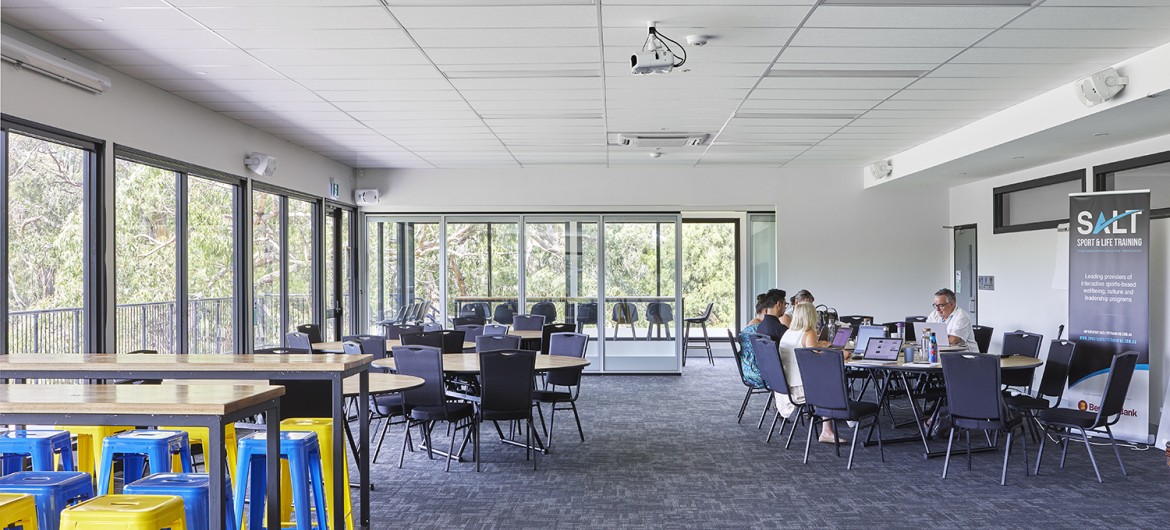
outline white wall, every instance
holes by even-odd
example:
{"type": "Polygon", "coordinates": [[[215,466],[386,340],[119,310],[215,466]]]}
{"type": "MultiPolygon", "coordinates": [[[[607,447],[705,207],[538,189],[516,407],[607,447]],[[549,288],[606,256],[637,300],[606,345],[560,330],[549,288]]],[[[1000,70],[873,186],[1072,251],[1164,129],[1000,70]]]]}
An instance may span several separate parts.
{"type": "MultiPolygon", "coordinates": [[[[999,234],[993,234],[992,188],[1085,168],[1090,175],[1093,166],[1170,150],[1170,134],[1119,147],[1096,152],[1072,159],[955,187],[950,190],[950,225],[978,223],[978,275],[995,275],[995,291],[979,291],[980,324],[995,326],[996,334],[992,349],[1000,342],[1000,331],[1023,329],[1043,333],[1046,338],[1054,338],[1059,325],[1067,323],[1068,289],[1053,288],[1057,242],[1055,229],[999,234]]],[[[1167,310],[1168,257],[1170,253],[1170,219],[1151,220],[1150,270],[1151,380],[1151,419],[1157,422],[1169,376],[1170,354],[1166,347],[1170,342],[1170,328],[1167,310]]]]}
{"type": "Polygon", "coordinates": [[[504,170],[365,170],[355,183],[358,188],[378,188],[383,196],[378,206],[362,208],[366,212],[410,213],[596,211],[775,211],[778,219],[779,287],[792,292],[803,288],[812,291],[819,301],[846,313],[868,313],[883,321],[926,312],[933,292],[946,284],[951,233],[941,227],[946,224],[946,189],[905,186],[881,187],[864,191],[859,168],[787,169],[732,167],[704,169],[685,167],[637,168],[591,168],[565,167],[504,170]]]}

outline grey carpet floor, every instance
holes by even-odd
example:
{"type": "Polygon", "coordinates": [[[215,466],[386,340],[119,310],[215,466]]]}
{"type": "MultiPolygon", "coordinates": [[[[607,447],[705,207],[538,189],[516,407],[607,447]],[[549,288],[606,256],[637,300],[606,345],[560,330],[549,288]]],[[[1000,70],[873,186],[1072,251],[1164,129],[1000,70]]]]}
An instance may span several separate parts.
{"type": "MultiPolygon", "coordinates": [[[[483,428],[483,471],[477,474],[472,463],[452,463],[451,473],[443,473],[443,461],[408,452],[403,470],[397,468],[403,427],[392,426],[378,463],[373,465],[372,528],[718,528],[1067,527],[1170,528],[1170,471],[1163,451],[1122,449],[1129,476],[1123,476],[1109,447],[1094,447],[1105,482],[1097,483],[1083,446],[1070,446],[1067,467],[1059,469],[1059,447],[1048,446],[1040,476],[1025,477],[1019,442],[1015,444],[1006,487],[998,485],[1002,452],[975,454],[973,471],[967,469],[964,458],[953,459],[949,479],[941,479],[942,459],[923,459],[918,443],[886,446],[886,462],[880,462],[877,447],[859,448],[851,472],[830,446],[814,441],[808,465],[801,465],[805,430],[800,429],[790,451],[783,448],[783,440],[765,443],[766,431],[755,428],[765,399],[754,397],[742,424],[734,417],[744,394],[732,359],[718,359],[715,367],[695,360],[681,376],[586,376],[579,404],[586,440],[579,443],[570,414],[559,415],[552,454],[540,456],[539,470],[533,471],[522,449],[501,444],[491,427],[483,428]]],[[[1036,446],[1030,444],[1028,458],[1034,463],[1036,446]]]]}

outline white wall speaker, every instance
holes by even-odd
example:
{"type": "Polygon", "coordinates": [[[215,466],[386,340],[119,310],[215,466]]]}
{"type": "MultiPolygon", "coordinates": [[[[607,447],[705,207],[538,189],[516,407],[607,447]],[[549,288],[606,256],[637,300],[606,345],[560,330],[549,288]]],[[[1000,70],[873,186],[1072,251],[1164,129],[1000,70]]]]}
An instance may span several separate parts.
{"type": "Polygon", "coordinates": [[[354,191],[355,203],[360,206],[368,206],[377,204],[380,198],[378,189],[357,189],[354,191]]]}
{"type": "Polygon", "coordinates": [[[867,167],[873,178],[878,179],[888,178],[892,173],[892,161],[887,159],[882,161],[876,162],[867,167]]]}
{"type": "Polygon", "coordinates": [[[257,152],[252,152],[245,155],[244,164],[249,170],[258,175],[269,177],[275,173],[277,159],[273,156],[257,152]]]}
{"type": "Polygon", "coordinates": [[[1128,82],[1128,77],[1120,76],[1116,69],[1111,67],[1095,73],[1088,77],[1075,82],[1076,93],[1081,102],[1086,106],[1091,107],[1109,100],[1122,90],[1128,82]]]}

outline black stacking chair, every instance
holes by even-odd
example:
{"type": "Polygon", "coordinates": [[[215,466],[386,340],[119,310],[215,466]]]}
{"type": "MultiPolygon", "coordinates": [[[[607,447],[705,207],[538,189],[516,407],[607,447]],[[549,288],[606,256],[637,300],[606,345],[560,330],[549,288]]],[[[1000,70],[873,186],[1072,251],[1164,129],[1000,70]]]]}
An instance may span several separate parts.
{"type": "Polygon", "coordinates": [[[1015,429],[1019,427],[1023,446],[1026,477],[1028,473],[1027,444],[1023,422],[1019,416],[1012,415],[1003,401],[1000,384],[1001,374],[999,356],[992,355],[954,352],[940,354],[949,410],[952,418],[942,476],[947,477],[952,446],[956,430],[961,429],[965,431],[968,469],[972,469],[970,430],[1003,432],[1007,434],[1004,457],[1001,472],[1001,485],[1006,485],[1006,475],[1015,429]]]}
{"type": "MultiPolygon", "coordinates": [[[[803,403],[796,403],[789,393],[790,391],[786,375],[783,370],[778,344],[769,337],[761,334],[751,334],[750,338],[755,355],[757,367],[769,391],[785,394],[790,402],[796,409],[792,427],[785,448],[789,448],[795,431],[797,422],[806,412],[807,406],[803,403]]],[[[773,435],[777,420],[783,418],[778,409],[771,426],[765,443],[769,443],[773,435]]],[[[781,434],[782,434],[788,418],[784,418],[781,423],[781,434]]],[[[812,418],[810,418],[810,430],[812,423],[812,418]]]]}
{"type": "Polygon", "coordinates": [[[461,316],[452,318],[452,327],[457,330],[460,326],[469,325],[477,325],[481,326],[485,324],[486,320],[477,316],[461,316]]]}
{"type": "Polygon", "coordinates": [[[532,315],[541,315],[545,317],[544,322],[547,323],[552,323],[558,320],[558,314],[556,306],[553,302],[543,301],[532,305],[530,313],[532,315]]]}
{"type": "Polygon", "coordinates": [[[906,331],[906,338],[903,340],[912,341],[916,341],[917,339],[913,323],[916,322],[927,322],[927,316],[908,316],[904,319],[906,331]]]}
{"type": "MultiPolygon", "coordinates": [[[[386,340],[382,335],[354,335],[343,337],[343,353],[348,354],[364,354],[371,355],[378,359],[387,357],[386,340]]],[[[391,416],[402,416],[402,406],[401,396],[394,394],[371,394],[369,410],[370,420],[380,420],[387,423],[383,430],[383,437],[385,429],[389,425],[391,416]]],[[[348,423],[345,424],[345,432],[352,450],[357,451],[357,446],[348,423]]],[[[351,406],[356,406],[358,396],[351,396],[348,401],[346,410],[349,411],[351,406]]],[[[372,368],[371,371],[385,372],[383,369],[372,368]]],[[[372,432],[379,432],[376,426],[372,432]]],[[[379,450],[381,445],[379,440],[379,450]]]]}
{"type": "Polygon", "coordinates": [[[516,331],[524,331],[541,330],[544,325],[546,320],[544,315],[515,315],[513,318],[512,329],[516,331]]]}
{"type": "Polygon", "coordinates": [[[535,435],[532,411],[534,405],[533,392],[534,368],[537,352],[523,350],[480,352],[480,368],[481,394],[475,429],[475,451],[477,470],[479,470],[479,441],[478,424],[487,421],[492,421],[503,438],[498,421],[522,420],[526,422],[526,458],[532,458],[534,471],[537,465],[535,453],[532,449],[534,440],[539,442],[535,435]]]}
{"type": "Polygon", "coordinates": [[[684,319],[685,325],[683,343],[684,348],[682,362],[685,367],[687,352],[690,348],[691,327],[698,324],[702,329],[705,346],[710,364],[714,366],[713,353],[708,334],[707,323],[711,316],[713,308],[713,303],[708,303],[703,313],[695,317],[688,317],[684,319]]]}
{"type": "MultiPolygon", "coordinates": [[[[552,407],[547,432],[547,447],[551,448],[555,424],[555,410],[572,410],[579,433],[580,441],[584,441],[583,431],[575,403],[579,395],[583,367],[570,369],[552,370],[546,373],[543,388],[533,393],[533,399],[537,402],[543,430],[544,424],[543,413],[539,403],[549,403],[552,407]],[[558,409],[557,404],[565,404],[569,405],[558,409]],[[566,387],[558,391],[557,387],[566,387]]],[[[584,359],[588,343],[588,336],[579,333],[561,332],[552,334],[546,341],[549,355],[558,355],[584,359]]]]}
{"type": "MultiPolygon", "coordinates": [[[[1041,346],[1043,335],[1034,333],[1017,330],[1017,331],[1004,333],[1002,356],[1015,355],[1038,358],[1041,346]]],[[[1003,385],[1007,386],[1026,387],[1030,393],[1035,369],[1015,370],[1003,373],[1001,377],[1003,385]]]]}
{"type": "Polygon", "coordinates": [[[651,302],[647,303],[646,316],[648,323],[647,334],[647,340],[651,340],[652,331],[656,329],[658,333],[658,337],[662,337],[662,331],[665,330],[666,339],[670,339],[670,327],[674,320],[672,307],[669,303],[661,302],[651,302]]]}
{"type": "Polygon", "coordinates": [[[489,312],[489,305],[485,302],[473,302],[462,305],[460,312],[460,316],[467,317],[476,317],[480,320],[479,324],[483,324],[487,320],[489,312]]]}
{"type": "Polygon", "coordinates": [[[407,445],[411,443],[410,434],[410,427],[418,426],[427,448],[428,458],[433,459],[431,433],[436,421],[447,421],[455,426],[451,438],[445,470],[449,472],[451,459],[456,457],[453,452],[455,439],[461,429],[465,430],[464,445],[474,431],[474,409],[470,403],[451,402],[446,398],[443,371],[443,356],[439,348],[413,348],[395,348],[393,352],[398,373],[422,378],[425,382],[423,386],[402,392],[403,407],[407,421],[399,467],[403,465],[407,445]]]}
{"type": "Polygon", "coordinates": [[[442,325],[438,323],[434,322],[427,322],[422,324],[422,329],[424,333],[429,332],[439,331],[444,329],[442,325]]]}
{"type": "Polygon", "coordinates": [[[560,333],[578,333],[578,327],[576,323],[555,323],[551,324],[545,324],[542,328],[542,336],[539,351],[542,354],[549,354],[550,335],[560,333]]]}
{"type": "Polygon", "coordinates": [[[1035,395],[1020,394],[1016,395],[1005,395],[1004,400],[1009,409],[1020,414],[1033,421],[1037,412],[1059,407],[1064,392],[1068,382],[1068,376],[1075,350],[1076,343],[1070,341],[1057,339],[1051,342],[1040,383],[1035,395]],[[1055,398],[1055,403],[1051,402],[1048,398],[1055,398]]]}
{"type": "Polygon", "coordinates": [[[424,332],[422,326],[413,324],[392,324],[383,324],[383,328],[385,333],[385,338],[389,340],[398,340],[402,334],[416,334],[424,332]]]}
{"type": "Polygon", "coordinates": [[[352,335],[342,337],[343,343],[343,351],[348,354],[353,353],[357,353],[373,355],[376,360],[387,357],[386,344],[385,336],[364,334],[362,335],[352,335]],[[348,345],[352,344],[356,345],[357,349],[355,350],[348,345]]]}
{"type": "Polygon", "coordinates": [[[507,325],[512,325],[514,317],[517,311],[515,302],[505,302],[496,306],[496,307],[493,313],[493,320],[497,323],[507,325]]]}
{"type": "Polygon", "coordinates": [[[313,353],[312,348],[312,342],[310,339],[308,334],[301,332],[291,332],[286,335],[287,345],[288,349],[292,351],[292,353],[313,353]]]}
{"type": "Polygon", "coordinates": [[[477,353],[489,351],[516,350],[520,347],[521,338],[517,336],[507,335],[481,335],[475,339],[477,353]]]}
{"type": "MultiPolygon", "coordinates": [[[[484,334],[484,325],[468,324],[464,325],[455,326],[455,331],[464,331],[464,342],[475,342],[476,338],[484,334]]],[[[463,351],[473,351],[473,348],[464,348],[463,351]]]]}
{"type": "Polygon", "coordinates": [[[444,353],[459,353],[463,351],[465,341],[463,332],[455,330],[439,330],[415,334],[405,334],[400,337],[401,345],[417,345],[430,346],[438,348],[444,353]]]}
{"type": "Polygon", "coordinates": [[[304,324],[296,326],[297,332],[304,333],[309,337],[310,343],[318,343],[323,342],[320,326],[316,324],[304,324]]]}
{"type": "Polygon", "coordinates": [[[580,303],[576,307],[575,316],[575,320],[581,327],[582,330],[586,324],[598,325],[598,304],[595,302],[580,303]]]}
{"type": "Polygon", "coordinates": [[[853,335],[855,338],[861,324],[868,319],[871,323],[874,317],[866,315],[844,315],[839,317],[839,321],[846,323],[851,327],[853,335]]]}
{"type": "Polygon", "coordinates": [[[993,336],[994,328],[989,326],[974,325],[972,327],[975,339],[980,353],[988,353],[993,336]]]}
{"type": "Polygon", "coordinates": [[[628,325],[634,338],[636,338],[636,330],[634,325],[639,319],[638,309],[634,303],[630,302],[615,302],[611,314],[611,320],[615,323],[614,338],[616,338],[620,330],[620,326],[624,324],[628,325]]]}
{"type": "Polygon", "coordinates": [[[747,390],[737,416],[737,423],[740,423],[752,396],[758,394],[770,394],[766,387],[757,386],[747,380],[744,374],[743,367],[743,359],[740,338],[732,331],[728,329],[729,342],[731,343],[736,365],[741,381],[747,390]]]}
{"type": "MultiPolygon", "coordinates": [[[[1045,434],[1051,433],[1063,439],[1062,468],[1073,428],[1080,431],[1079,438],[1085,445],[1099,482],[1103,482],[1086,431],[1104,429],[1109,439],[1123,475],[1127,475],[1120,453],[1110,427],[1119,421],[1138,358],[1138,352],[1129,351],[1113,356],[1108,377],[1097,412],[1082,411],[1077,409],[1057,408],[1040,411],[1037,417],[1044,429],[1045,434]]],[[[1045,444],[1042,438],[1034,472],[1038,475],[1045,444]]]]}
{"type": "Polygon", "coordinates": [[[509,326],[500,324],[491,323],[483,325],[483,331],[482,335],[490,336],[501,335],[506,335],[509,329],[509,326]]]}
{"type": "MultiPolygon", "coordinates": [[[[860,419],[871,418],[870,434],[876,426],[878,433],[878,443],[881,459],[884,463],[884,449],[881,442],[881,430],[878,418],[880,408],[877,403],[849,400],[845,376],[844,358],[840,351],[820,348],[796,348],[795,352],[805,394],[806,406],[812,407],[811,415],[818,417],[823,421],[832,421],[831,427],[835,438],[834,445],[838,457],[840,457],[836,420],[856,421],[847,465],[847,469],[851,469],[858,433],[861,427],[860,419]]],[[[808,455],[814,426],[810,422],[804,462],[807,463],[808,455]]]]}
{"type": "Polygon", "coordinates": [[[887,337],[894,337],[897,332],[898,334],[898,328],[900,324],[904,324],[901,322],[887,322],[880,324],[885,328],[887,337]]]}

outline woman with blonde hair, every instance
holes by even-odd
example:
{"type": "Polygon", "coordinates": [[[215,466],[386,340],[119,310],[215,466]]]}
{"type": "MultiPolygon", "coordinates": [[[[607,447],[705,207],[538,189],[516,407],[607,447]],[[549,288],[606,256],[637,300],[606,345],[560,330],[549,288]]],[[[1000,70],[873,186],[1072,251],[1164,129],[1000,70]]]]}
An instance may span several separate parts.
{"type": "MultiPolygon", "coordinates": [[[[795,348],[818,347],[828,347],[831,343],[817,340],[817,313],[814,305],[810,302],[802,302],[795,305],[789,330],[782,336],[778,344],[782,364],[792,400],[791,401],[799,404],[805,401],[803,384],[795,355],[795,348]]],[[[786,417],[790,417],[795,410],[787,395],[776,393],[777,410],[786,417]]],[[[819,442],[834,443],[835,438],[829,421],[823,421],[819,442]]],[[[841,439],[842,444],[849,441],[841,439]]]]}

